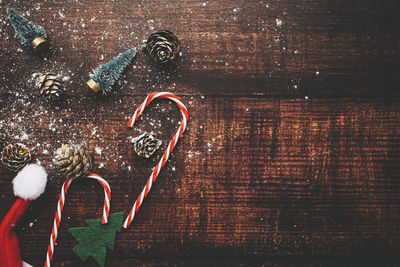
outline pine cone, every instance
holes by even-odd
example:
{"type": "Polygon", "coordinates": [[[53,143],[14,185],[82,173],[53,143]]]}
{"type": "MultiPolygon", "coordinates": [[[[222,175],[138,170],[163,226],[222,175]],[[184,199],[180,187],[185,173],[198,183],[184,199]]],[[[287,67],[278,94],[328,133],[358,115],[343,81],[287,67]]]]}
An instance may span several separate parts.
{"type": "Polygon", "coordinates": [[[39,90],[41,95],[48,100],[53,101],[58,100],[63,92],[62,82],[61,81],[57,75],[49,73],[45,74],[40,73],[36,73],[32,76],[35,78],[35,84],[38,89],[39,90]]]}
{"type": "Polygon", "coordinates": [[[168,30],[163,30],[155,33],[151,34],[146,44],[146,49],[148,53],[153,59],[155,62],[166,63],[172,61],[176,56],[180,49],[180,45],[178,39],[175,34],[168,30]]]}
{"type": "Polygon", "coordinates": [[[6,134],[2,133],[0,133],[0,150],[1,150],[5,147],[6,143],[6,138],[7,138],[6,134]]]}
{"type": "Polygon", "coordinates": [[[162,143],[162,141],[158,139],[156,139],[153,135],[146,133],[144,133],[132,139],[132,143],[134,144],[134,149],[135,151],[138,155],[143,157],[148,158],[159,148],[162,143]]]}
{"type": "Polygon", "coordinates": [[[1,155],[1,160],[4,166],[8,169],[16,172],[20,170],[30,162],[31,158],[31,154],[29,150],[25,145],[21,144],[9,144],[3,148],[1,155]]]}
{"type": "Polygon", "coordinates": [[[56,150],[55,155],[54,163],[59,167],[61,172],[68,178],[74,179],[80,177],[85,177],[92,168],[92,160],[90,155],[85,149],[81,148],[72,147],[64,143],[61,147],[56,150]]]}

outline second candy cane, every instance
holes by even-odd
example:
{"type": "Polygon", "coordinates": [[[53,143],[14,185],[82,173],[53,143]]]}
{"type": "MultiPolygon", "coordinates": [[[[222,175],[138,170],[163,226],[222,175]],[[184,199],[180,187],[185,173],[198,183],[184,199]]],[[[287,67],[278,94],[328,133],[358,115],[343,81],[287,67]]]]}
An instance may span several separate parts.
{"type": "MultiPolygon", "coordinates": [[[[57,205],[57,209],[55,215],[54,221],[47,252],[46,259],[44,266],[46,267],[50,267],[54,252],[54,248],[58,234],[58,229],[60,225],[62,216],[62,212],[64,207],[65,201],[65,197],[71,184],[75,179],[67,178],[63,184],[57,205]]],[[[111,189],[107,181],[103,179],[100,175],[93,173],[88,173],[87,178],[95,179],[100,183],[104,190],[105,197],[103,210],[102,221],[103,224],[107,223],[109,214],[110,206],[111,193],[111,189]]]]}
{"type": "Polygon", "coordinates": [[[171,100],[175,102],[179,108],[182,116],[179,127],[169,144],[162,157],[159,162],[154,169],[141,193],[136,200],[127,217],[123,224],[123,228],[128,228],[130,225],[136,213],[139,209],[144,199],[147,195],[160,172],[162,168],[168,160],[170,154],[173,150],[186,128],[189,119],[189,115],[186,107],[177,96],[171,93],[167,92],[153,92],[147,96],[143,103],[139,106],[131,118],[128,123],[128,127],[132,127],[147,106],[154,100],[158,98],[163,99],[167,99],[171,100]]]}

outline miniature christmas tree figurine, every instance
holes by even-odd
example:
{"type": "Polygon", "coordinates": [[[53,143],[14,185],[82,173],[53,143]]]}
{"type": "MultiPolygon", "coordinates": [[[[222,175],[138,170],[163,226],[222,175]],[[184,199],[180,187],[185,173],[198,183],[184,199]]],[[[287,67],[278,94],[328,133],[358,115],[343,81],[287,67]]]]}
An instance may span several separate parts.
{"type": "Polygon", "coordinates": [[[109,214],[109,222],[106,224],[102,224],[101,219],[89,219],[85,221],[88,227],[83,227],[69,228],[68,230],[79,243],[73,248],[74,253],[80,258],[84,261],[89,257],[93,257],[100,266],[104,266],[106,256],[107,248],[113,250],[114,246],[116,233],[121,230],[124,214],[123,212],[109,214]]]}
{"type": "Polygon", "coordinates": [[[13,27],[21,43],[22,44],[28,47],[32,45],[34,50],[39,53],[47,50],[48,46],[47,36],[45,30],[40,26],[35,25],[24,17],[18,14],[14,9],[8,8],[7,10],[8,16],[13,27]]]}
{"type": "Polygon", "coordinates": [[[104,95],[106,95],[110,93],[114,84],[118,79],[121,75],[124,70],[129,64],[132,60],[136,54],[136,49],[132,48],[120,54],[110,61],[94,70],[93,74],[90,74],[90,78],[87,84],[91,89],[95,92],[102,90],[104,95]]]}

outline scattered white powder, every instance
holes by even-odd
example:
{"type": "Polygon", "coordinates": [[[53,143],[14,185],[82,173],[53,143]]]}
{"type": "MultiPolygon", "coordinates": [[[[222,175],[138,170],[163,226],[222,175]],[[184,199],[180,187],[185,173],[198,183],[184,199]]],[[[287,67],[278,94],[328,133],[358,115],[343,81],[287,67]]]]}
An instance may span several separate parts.
{"type": "MultiPolygon", "coordinates": [[[[44,166],[51,167],[51,160],[53,152],[63,143],[82,146],[88,149],[90,153],[101,155],[101,164],[99,159],[95,164],[100,168],[105,168],[105,164],[116,165],[123,166],[130,171],[134,168],[128,164],[134,164],[126,154],[119,156],[119,147],[114,144],[119,137],[112,136],[110,141],[106,136],[105,125],[96,121],[91,110],[82,109],[86,101],[92,101],[92,95],[77,96],[81,89],[77,89],[73,86],[77,79],[75,69],[71,70],[66,69],[66,65],[54,58],[45,58],[46,70],[40,69],[36,71],[52,71],[62,75],[62,79],[68,92],[68,97],[64,98],[70,105],[53,106],[45,104],[39,97],[33,96],[33,87],[29,86],[29,91],[25,88],[4,83],[1,92],[10,95],[11,100],[7,102],[0,102],[3,114],[0,118],[0,128],[6,132],[12,142],[20,141],[33,150],[35,157],[41,159],[44,166]],[[77,125],[81,120],[85,120],[86,128],[81,124],[77,125]],[[71,129],[79,129],[83,131],[69,132],[71,129]],[[121,159],[114,163],[116,157],[121,159]],[[95,138],[97,142],[92,142],[95,138]],[[73,98],[69,99],[70,94],[73,98]]],[[[99,44],[116,37],[120,47],[140,46],[145,43],[153,28],[159,28],[161,24],[160,18],[148,19],[146,27],[129,25],[133,31],[127,36],[115,36],[113,31],[108,32],[105,26],[101,36],[89,41],[87,48],[94,50],[101,61],[107,60],[105,52],[99,44]]],[[[99,19],[88,15],[82,19],[75,19],[63,8],[52,9],[52,17],[63,24],[62,31],[66,32],[76,40],[87,40],[89,32],[83,28],[102,25],[104,12],[100,11],[99,19]]],[[[154,90],[168,89],[168,91],[176,91],[175,76],[167,73],[155,73],[151,68],[138,63],[131,68],[141,72],[138,76],[140,80],[138,84],[145,84],[154,90]]],[[[177,123],[177,115],[170,111],[176,108],[172,103],[170,110],[167,104],[161,102],[154,109],[155,113],[149,113],[150,119],[143,117],[143,122],[149,123],[149,129],[167,139],[164,128],[177,123]],[[160,120],[150,120],[158,112],[169,115],[160,120]],[[164,118],[168,116],[168,122],[164,118]]],[[[120,93],[127,91],[134,92],[135,86],[130,87],[129,78],[122,78],[119,91],[112,97],[122,105],[127,100],[120,93]]],[[[56,51],[69,50],[74,53],[78,53],[80,49],[74,40],[71,46],[62,46],[56,51]]],[[[239,19],[240,7],[231,7],[227,10],[235,12],[226,22],[232,22],[235,18],[239,19]]],[[[204,105],[205,95],[195,98],[189,104],[196,107],[204,105]]],[[[200,151],[186,152],[188,157],[195,157],[203,158],[202,154],[207,153],[207,147],[200,151]]],[[[192,56],[194,68],[200,68],[204,61],[201,57],[192,56]]],[[[217,64],[235,67],[236,62],[227,62],[222,58],[217,64]]],[[[183,56],[190,55],[190,48],[189,43],[179,55],[183,56]]],[[[109,112],[109,108],[100,106],[97,114],[109,112]]],[[[6,40],[8,36],[0,28],[0,37],[6,40]]],[[[204,0],[199,5],[206,8],[209,2],[204,0]]],[[[83,9],[73,8],[74,12],[87,12],[83,9]]],[[[35,9],[40,10],[40,4],[35,4],[35,9]]],[[[143,128],[131,135],[137,136],[143,128]]],[[[108,23],[115,23],[116,19],[110,19],[108,23]]],[[[23,53],[24,49],[18,47],[17,51],[23,53]]],[[[146,14],[145,6],[139,6],[146,14]]],[[[176,167],[172,166],[170,170],[176,172],[176,167]]],[[[122,122],[123,118],[118,118],[118,123],[122,122]]],[[[132,148],[128,148],[128,153],[132,153],[132,148]]],[[[83,63],[75,65],[82,68],[83,63]]],[[[110,122],[114,122],[114,118],[109,118],[110,122]]],[[[204,125],[200,125],[198,129],[203,129],[204,125]]],[[[207,115],[201,115],[199,120],[207,115]]],[[[7,23],[0,18],[0,22],[7,23]]],[[[206,61],[212,59],[205,57],[206,61]]],[[[9,72],[15,72],[12,68],[9,72]]],[[[197,96],[201,93],[197,90],[197,96]]],[[[93,68],[98,66],[93,64],[93,68]]],[[[4,81],[5,77],[0,77],[4,81]]]]}
{"type": "Polygon", "coordinates": [[[95,147],[95,151],[98,155],[102,155],[102,149],[99,147],[95,147]]]}
{"type": "Polygon", "coordinates": [[[22,132],[20,139],[21,141],[28,140],[29,139],[29,135],[25,132],[22,132]]]}
{"type": "Polygon", "coordinates": [[[96,135],[98,127],[98,126],[94,127],[93,126],[91,133],[92,136],[96,135]]]}

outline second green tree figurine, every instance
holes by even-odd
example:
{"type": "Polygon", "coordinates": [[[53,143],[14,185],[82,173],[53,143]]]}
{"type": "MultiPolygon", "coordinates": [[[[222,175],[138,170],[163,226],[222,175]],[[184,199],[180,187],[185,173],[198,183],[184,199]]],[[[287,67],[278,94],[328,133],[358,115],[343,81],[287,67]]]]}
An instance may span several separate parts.
{"type": "Polygon", "coordinates": [[[87,85],[95,92],[102,91],[104,95],[108,94],[112,91],[112,87],[119,78],[124,70],[129,64],[136,55],[136,49],[132,48],[118,55],[113,59],[107,63],[99,67],[93,71],[93,74],[90,74],[90,78],[92,78],[87,81],[87,85]]]}

